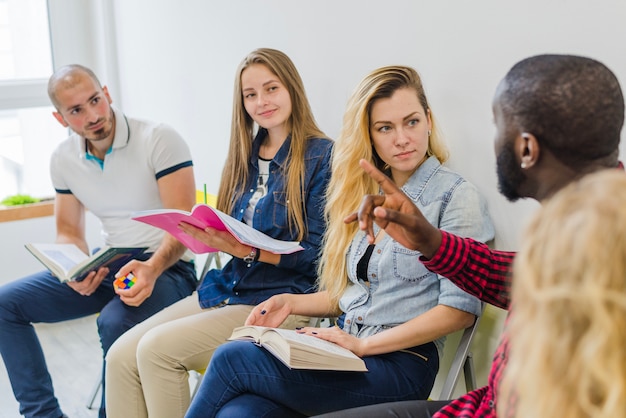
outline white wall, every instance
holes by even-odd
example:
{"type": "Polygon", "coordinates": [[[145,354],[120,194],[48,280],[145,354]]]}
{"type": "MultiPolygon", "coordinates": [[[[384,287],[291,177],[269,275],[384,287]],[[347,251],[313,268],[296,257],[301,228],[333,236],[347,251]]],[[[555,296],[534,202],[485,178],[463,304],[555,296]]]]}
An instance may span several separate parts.
{"type": "MultiPolygon", "coordinates": [[[[210,191],[216,191],[228,141],[234,72],[241,59],[251,50],[262,46],[282,49],[294,60],[302,75],[316,117],[323,130],[333,138],[338,133],[346,100],[362,76],[376,67],[391,64],[413,65],[422,75],[432,107],[440,122],[451,148],[452,156],[449,165],[474,182],[485,195],[497,229],[496,248],[517,249],[520,229],[536,206],[535,202],[509,203],[498,194],[492,143],[494,131],[491,112],[491,99],[497,83],[514,63],[527,56],[543,53],[570,53],[590,56],[607,63],[626,88],[626,25],[626,5],[618,0],[590,2],[586,0],[531,0],[515,3],[501,0],[465,1],[353,0],[308,2],[285,0],[247,0],[211,2],[200,0],[117,0],[114,5],[123,108],[130,114],[166,121],[182,132],[192,146],[198,185],[206,184],[210,191]]],[[[484,385],[504,313],[491,307],[485,314],[475,346],[475,356],[480,383],[484,385]]]]}
{"type": "MultiPolygon", "coordinates": [[[[28,243],[49,243],[55,241],[55,226],[53,217],[43,217],[17,221],[0,223],[0,252],[1,256],[0,269],[0,285],[12,280],[43,270],[42,264],[27,251],[23,246],[28,243]]],[[[102,239],[100,233],[100,223],[94,215],[88,212],[86,218],[87,241],[92,249],[102,244],[102,239]]]]}
{"type": "Polygon", "coordinates": [[[499,80],[514,63],[527,56],[547,52],[583,54],[599,59],[613,69],[626,87],[626,25],[626,5],[621,1],[539,0],[513,3],[498,0],[421,2],[413,0],[371,1],[355,0],[306,2],[286,0],[247,0],[212,2],[200,0],[134,0],[114,2],[122,106],[128,114],[166,121],[183,133],[193,148],[197,182],[216,192],[228,142],[234,71],[245,54],[257,47],[273,47],[283,50],[294,60],[302,75],[318,122],[328,135],[337,136],[347,98],[362,76],[375,67],[390,64],[411,64],[421,73],[434,111],[441,123],[452,151],[450,165],[475,183],[488,198],[498,231],[497,248],[516,249],[520,222],[535,205],[531,203],[508,204],[497,192],[492,146],[493,128],[491,110],[492,95],[499,80]]]}
{"type": "MultiPolygon", "coordinates": [[[[365,0],[320,1],[266,0],[209,1],[201,0],[92,0],[54,0],[54,19],[69,19],[67,12],[81,7],[84,14],[72,17],[77,23],[61,25],[56,37],[64,42],[55,50],[56,65],[78,61],[94,67],[111,89],[114,101],[130,115],[168,122],[181,132],[188,141],[195,159],[196,180],[200,188],[206,182],[209,191],[216,192],[227,148],[235,68],[246,53],[261,46],[281,49],[291,57],[302,74],[317,121],[331,138],[337,135],[347,97],[363,75],[379,66],[391,64],[412,65],[421,73],[434,112],[442,126],[453,155],[449,165],[471,180],[486,195],[497,230],[496,248],[516,250],[522,226],[536,206],[534,202],[507,203],[498,193],[492,142],[494,132],[490,103],[497,83],[517,60],[539,53],[568,53],[585,55],[604,61],[616,74],[626,89],[626,4],[619,0],[529,0],[516,3],[498,0],[467,1],[365,0]]],[[[484,385],[503,314],[491,308],[483,320],[475,351],[480,381],[484,385]]],[[[0,248],[16,244],[5,237],[0,248]]],[[[28,222],[19,225],[40,229],[41,225],[28,222]]],[[[0,236],[6,237],[5,226],[0,224],[0,236]]]]}

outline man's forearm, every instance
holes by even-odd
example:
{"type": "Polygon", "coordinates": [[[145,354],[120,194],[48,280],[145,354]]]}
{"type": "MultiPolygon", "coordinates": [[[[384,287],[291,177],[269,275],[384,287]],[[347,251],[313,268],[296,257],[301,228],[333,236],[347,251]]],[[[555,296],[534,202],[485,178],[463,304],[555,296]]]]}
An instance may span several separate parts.
{"type": "Polygon", "coordinates": [[[148,261],[148,263],[154,267],[159,273],[159,275],[170,267],[179,260],[186,250],[186,247],[169,234],[166,233],[159,247],[148,261]]]}

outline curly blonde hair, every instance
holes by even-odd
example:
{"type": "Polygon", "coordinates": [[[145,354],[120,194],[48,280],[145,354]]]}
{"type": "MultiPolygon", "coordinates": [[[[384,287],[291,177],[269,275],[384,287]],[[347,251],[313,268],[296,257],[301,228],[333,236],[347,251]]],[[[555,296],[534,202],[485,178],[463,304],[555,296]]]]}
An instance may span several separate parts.
{"type": "Polygon", "coordinates": [[[358,229],[357,223],[347,225],[342,221],[346,216],[357,210],[364,195],[378,193],[378,185],[359,167],[359,159],[365,159],[374,163],[379,169],[383,169],[384,163],[377,155],[372,144],[370,128],[370,114],[373,103],[378,99],[389,98],[399,89],[413,89],[426,114],[430,115],[432,126],[427,153],[428,156],[435,155],[442,164],[448,157],[448,150],[441,137],[431,109],[428,103],[420,77],[414,69],[406,66],[386,66],[372,71],[359,84],[349,100],[343,120],[343,125],[339,135],[335,142],[332,159],[332,175],[327,192],[327,199],[325,214],[328,226],[323,241],[323,250],[320,262],[318,288],[328,291],[331,302],[336,308],[341,296],[347,285],[347,270],[345,256],[350,244],[358,229]]]}
{"type": "Polygon", "coordinates": [[[513,308],[508,332],[511,337],[510,358],[501,387],[498,403],[498,416],[532,417],[609,418],[626,416],[626,177],[621,170],[612,169],[591,174],[561,190],[536,213],[527,229],[523,245],[514,263],[513,308]]]}

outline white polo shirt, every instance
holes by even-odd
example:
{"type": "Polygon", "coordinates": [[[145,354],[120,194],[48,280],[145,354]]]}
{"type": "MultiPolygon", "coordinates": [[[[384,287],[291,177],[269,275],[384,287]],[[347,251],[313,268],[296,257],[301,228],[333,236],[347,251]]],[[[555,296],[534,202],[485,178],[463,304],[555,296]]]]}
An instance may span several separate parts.
{"type": "MultiPolygon", "coordinates": [[[[159,178],[184,167],[192,166],[191,154],[187,145],[181,136],[171,127],[147,121],[128,118],[118,109],[113,108],[116,120],[116,130],[112,148],[106,155],[102,165],[92,157],[87,159],[86,140],[75,133],[61,143],[52,154],[50,168],[52,183],[57,193],[71,193],[90,211],[101,220],[104,243],[111,246],[148,246],[150,252],[156,251],[164,234],[162,230],[131,219],[131,214],[135,211],[164,208],[159,193],[157,182],[159,178]]],[[[190,258],[188,253],[185,259],[190,258]]]]}

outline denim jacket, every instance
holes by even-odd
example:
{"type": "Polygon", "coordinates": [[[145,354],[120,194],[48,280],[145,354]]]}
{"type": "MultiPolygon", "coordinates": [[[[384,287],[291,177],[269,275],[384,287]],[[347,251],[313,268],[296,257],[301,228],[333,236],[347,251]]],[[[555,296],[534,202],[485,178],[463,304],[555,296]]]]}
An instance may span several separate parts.
{"type": "MultiPolygon", "coordinates": [[[[365,234],[360,230],[353,240],[347,254],[347,262],[349,281],[348,287],[340,300],[340,306],[344,313],[343,326],[344,331],[362,338],[401,324],[441,304],[479,315],[482,307],[478,299],[462,291],[447,279],[426,269],[419,260],[421,253],[405,248],[387,235],[376,244],[367,269],[368,284],[356,277],[357,265],[368,245],[365,234]]],[[[493,238],[494,230],[485,202],[474,186],[452,171],[442,166],[435,157],[431,157],[423,163],[402,188],[432,224],[439,228],[464,237],[469,237],[485,242],[493,238]]],[[[435,341],[440,354],[445,338],[441,338],[435,341]]],[[[375,234],[379,231],[375,224],[375,234]]]]}
{"type": "MultiPolygon", "coordinates": [[[[214,306],[228,300],[229,304],[255,305],[276,294],[283,293],[308,293],[313,291],[316,278],[317,263],[321,247],[321,239],[325,231],[325,222],[323,216],[325,204],[325,193],[330,177],[330,159],[333,142],[329,139],[315,138],[306,141],[304,191],[307,232],[300,244],[305,250],[282,256],[277,266],[261,262],[247,263],[241,259],[233,257],[221,270],[209,270],[198,288],[200,304],[203,308],[214,306]]],[[[257,202],[253,218],[253,227],[258,230],[276,239],[293,241],[297,239],[296,232],[289,229],[288,222],[284,172],[287,168],[291,137],[288,137],[270,163],[270,174],[267,185],[268,189],[267,194],[257,202]]],[[[234,203],[231,215],[242,222],[249,201],[254,193],[259,172],[258,162],[259,148],[262,140],[267,133],[264,129],[260,129],[254,140],[249,166],[249,178],[244,192],[234,203]]]]}

